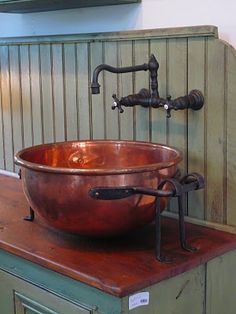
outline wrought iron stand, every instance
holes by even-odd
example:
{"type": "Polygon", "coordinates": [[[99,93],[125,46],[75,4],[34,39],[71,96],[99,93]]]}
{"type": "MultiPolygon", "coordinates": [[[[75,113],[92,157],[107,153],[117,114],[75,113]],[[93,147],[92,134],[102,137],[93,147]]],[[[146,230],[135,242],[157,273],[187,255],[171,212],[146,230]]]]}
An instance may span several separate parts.
{"type": "MultiPolygon", "coordinates": [[[[185,176],[179,180],[172,178],[162,181],[158,187],[158,191],[162,191],[165,184],[168,183],[172,186],[172,190],[170,190],[171,197],[177,197],[178,199],[179,228],[179,238],[181,246],[184,250],[191,252],[195,252],[196,248],[188,244],[186,238],[185,223],[184,219],[185,209],[185,203],[184,199],[187,193],[191,191],[198,190],[204,188],[204,178],[200,175],[196,173],[192,173],[185,176]]],[[[169,262],[168,257],[163,256],[161,252],[161,217],[160,198],[163,195],[159,195],[156,200],[156,217],[155,221],[156,225],[156,257],[159,261],[164,262],[169,262]]]]}
{"type": "Polygon", "coordinates": [[[179,225],[179,238],[182,249],[192,252],[196,251],[196,249],[188,244],[186,238],[185,223],[184,219],[185,207],[184,197],[188,192],[204,188],[204,178],[199,174],[195,173],[191,173],[179,179],[177,177],[166,179],[161,182],[156,190],[147,188],[137,187],[116,187],[112,188],[108,187],[99,187],[93,188],[88,192],[92,198],[105,200],[120,199],[136,194],[152,195],[156,197],[156,204],[155,202],[156,210],[155,219],[156,231],[155,252],[157,260],[161,262],[168,262],[170,261],[167,257],[163,256],[161,249],[161,214],[160,197],[177,197],[178,201],[179,225]],[[172,187],[168,190],[163,188],[167,185],[172,187]]]}

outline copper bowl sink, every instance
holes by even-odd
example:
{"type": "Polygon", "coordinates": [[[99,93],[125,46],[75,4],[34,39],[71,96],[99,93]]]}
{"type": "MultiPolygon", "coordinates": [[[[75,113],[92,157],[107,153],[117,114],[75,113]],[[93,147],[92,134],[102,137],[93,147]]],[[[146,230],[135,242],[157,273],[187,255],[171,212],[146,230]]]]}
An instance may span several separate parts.
{"type": "MultiPolygon", "coordinates": [[[[161,180],[172,176],[176,173],[177,165],[182,159],[182,154],[177,149],[163,145],[144,142],[99,140],[97,141],[74,141],[40,145],[24,149],[16,154],[15,161],[21,168],[22,179],[24,192],[30,205],[44,220],[50,226],[68,232],[92,236],[104,236],[120,234],[144,225],[152,221],[155,216],[155,197],[147,195],[133,195],[123,199],[115,200],[95,200],[89,194],[90,189],[96,187],[113,187],[136,186],[156,189],[161,180]]],[[[161,206],[163,210],[168,199],[162,197],[161,206]]]]}

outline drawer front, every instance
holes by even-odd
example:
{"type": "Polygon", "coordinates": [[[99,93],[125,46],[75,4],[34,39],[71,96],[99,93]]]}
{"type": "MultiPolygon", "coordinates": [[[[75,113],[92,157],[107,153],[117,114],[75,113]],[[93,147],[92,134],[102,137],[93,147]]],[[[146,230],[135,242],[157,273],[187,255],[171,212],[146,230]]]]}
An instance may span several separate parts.
{"type": "Polygon", "coordinates": [[[88,304],[88,306],[78,303],[74,303],[47,290],[43,288],[34,285],[4,272],[0,271],[0,314],[92,314],[99,313],[92,309],[88,304]]]}
{"type": "Polygon", "coordinates": [[[46,293],[41,299],[41,290],[39,294],[34,297],[36,298],[29,297],[21,293],[14,291],[14,300],[15,314],[65,314],[69,313],[72,314],[89,314],[93,313],[90,310],[84,309],[76,305],[49,293],[46,293]],[[37,299],[37,301],[34,300],[37,299]]]}

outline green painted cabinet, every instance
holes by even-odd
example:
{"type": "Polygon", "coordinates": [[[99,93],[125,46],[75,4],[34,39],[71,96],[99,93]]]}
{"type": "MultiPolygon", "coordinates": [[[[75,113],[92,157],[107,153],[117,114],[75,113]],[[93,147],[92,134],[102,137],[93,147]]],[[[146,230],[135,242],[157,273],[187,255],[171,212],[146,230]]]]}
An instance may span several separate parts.
{"type": "Polygon", "coordinates": [[[236,308],[236,301],[234,295],[236,288],[236,276],[234,270],[236,259],[236,250],[216,258],[204,265],[204,264],[182,274],[145,288],[137,293],[144,292],[149,294],[148,304],[143,305],[130,309],[130,296],[118,298],[78,282],[54,272],[5,252],[0,250],[0,286],[0,314],[97,314],[197,314],[235,314],[236,308]],[[227,303],[227,309],[224,308],[227,303]]]}
{"type": "Polygon", "coordinates": [[[32,12],[36,12],[54,10],[65,9],[85,7],[110,5],[136,3],[142,0],[71,0],[67,1],[61,0],[51,0],[47,1],[43,0],[0,0],[0,12],[23,13],[32,12]]]}

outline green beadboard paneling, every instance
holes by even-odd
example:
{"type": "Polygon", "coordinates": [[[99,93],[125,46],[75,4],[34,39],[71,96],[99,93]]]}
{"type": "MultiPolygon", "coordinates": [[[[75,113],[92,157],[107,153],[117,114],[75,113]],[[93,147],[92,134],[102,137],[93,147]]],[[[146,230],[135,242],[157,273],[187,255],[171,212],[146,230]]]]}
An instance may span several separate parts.
{"type": "MultiPolygon", "coordinates": [[[[30,79],[31,89],[31,98],[32,114],[33,136],[33,144],[36,145],[42,143],[44,138],[43,135],[43,118],[42,95],[41,73],[40,62],[40,49],[39,45],[35,44],[31,45],[30,46],[29,54],[30,60],[29,59],[30,64],[30,75],[31,81],[30,79]]],[[[22,105],[23,107],[23,102],[22,105]]]]}
{"type": "Polygon", "coordinates": [[[227,150],[225,158],[226,166],[226,171],[224,175],[226,176],[225,185],[227,198],[225,204],[225,208],[227,211],[227,224],[236,226],[236,209],[235,211],[236,197],[235,189],[236,183],[236,157],[236,143],[235,139],[236,131],[236,125],[235,121],[236,113],[236,100],[235,95],[236,77],[235,62],[236,56],[236,52],[229,46],[227,46],[226,53],[226,97],[227,101],[226,124],[226,128],[227,142],[226,144],[227,150]]]}
{"type": "Polygon", "coordinates": [[[89,48],[87,43],[81,43],[76,45],[77,61],[77,87],[78,99],[77,97],[78,105],[78,131],[79,139],[90,139],[91,137],[90,131],[91,119],[91,96],[89,88],[90,80],[91,75],[89,67],[89,48]]]}
{"type": "MultiPolygon", "coordinates": [[[[217,29],[212,26],[135,31],[115,33],[72,35],[0,39],[0,155],[0,169],[14,171],[13,154],[23,147],[43,143],[75,139],[122,139],[151,141],[173,145],[183,151],[184,159],[180,166],[183,174],[187,172],[199,172],[206,177],[206,190],[192,193],[186,201],[188,205],[187,211],[190,216],[215,222],[236,225],[235,205],[235,148],[236,144],[234,120],[236,92],[235,86],[236,54],[233,48],[217,39],[217,29]],[[205,97],[205,107],[199,112],[173,111],[171,119],[166,119],[164,109],[126,108],[123,114],[111,110],[113,92],[120,97],[139,91],[143,87],[149,88],[148,72],[117,74],[102,72],[99,77],[101,88],[101,95],[91,95],[89,86],[92,72],[97,65],[105,62],[114,66],[128,66],[147,62],[151,53],[155,54],[160,65],[158,75],[160,96],[165,97],[170,94],[173,98],[181,96],[195,89],[201,90],[205,97]]],[[[176,212],[176,203],[172,202],[171,210],[176,212]]]]}
{"type": "MultiPolygon", "coordinates": [[[[157,59],[159,64],[158,75],[158,88],[160,97],[166,98],[167,96],[167,43],[167,39],[157,39],[150,42],[150,49],[151,53],[155,55],[157,59]]],[[[157,110],[153,107],[151,110],[151,141],[157,142],[163,144],[167,144],[167,123],[168,123],[164,109],[157,110]]]]}
{"type": "MultiPolygon", "coordinates": [[[[144,108],[140,106],[136,106],[134,109],[135,137],[136,140],[149,141],[150,139],[150,109],[144,108]]],[[[146,40],[134,41],[134,53],[133,51],[134,64],[142,64],[148,60],[150,55],[149,46],[149,41],[146,40]]],[[[148,74],[144,71],[134,72],[134,93],[138,93],[144,86],[148,87],[149,85],[148,74]]]]}
{"type": "Polygon", "coordinates": [[[9,49],[9,60],[11,65],[9,70],[10,78],[11,94],[12,116],[12,125],[13,139],[12,137],[13,143],[13,152],[15,153],[23,147],[24,140],[23,137],[23,131],[22,110],[21,85],[20,73],[19,52],[19,46],[11,46],[9,49]]]}
{"type": "MultiPolygon", "coordinates": [[[[130,107],[130,108],[126,107],[124,114],[121,114],[117,117],[119,118],[120,134],[120,138],[124,140],[132,140],[134,137],[134,109],[130,107]]],[[[124,67],[129,66],[133,64],[133,46],[134,46],[132,41],[119,41],[118,44],[118,67],[124,67]]],[[[117,95],[119,98],[123,95],[131,95],[134,91],[134,83],[133,85],[134,77],[134,73],[125,73],[123,74],[118,74],[118,82],[117,95]]]]}
{"type": "MultiPolygon", "coordinates": [[[[104,73],[104,80],[103,85],[104,93],[104,102],[105,108],[104,106],[105,124],[105,138],[110,139],[118,139],[120,131],[119,124],[119,114],[118,110],[111,110],[111,106],[113,102],[113,100],[111,97],[112,94],[117,94],[118,75],[110,73],[106,71],[104,73]]],[[[104,44],[104,63],[111,64],[116,67],[118,66],[118,55],[117,42],[108,42],[104,44]]]]}
{"type": "Polygon", "coordinates": [[[12,103],[11,84],[10,71],[9,46],[0,46],[0,52],[1,84],[1,94],[2,116],[2,127],[4,148],[3,157],[4,161],[4,165],[6,169],[11,171],[14,169],[13,162],[13,141],[12,118],[12,103]]]}
{"type": "Polygon", "coordinates": [[[225,46],[223,42],[209,39],[207,47],[207,57],[206,98],[206,119],[207,123],[206,130],[206,144],[205,148],[206,152],[206,162],[207,166],[206,171],[206,177],[208,189],[207,190],[207,219],[223,223],[225,219],[224,214],[224,175],[225,169],[224,165],[225,151],[224,152],[225,144],[225,129],[224,125],[225,121],[225,109],[228,105],[225,101],[225,46]]]}
{"type": "MultiPolygon", "coordinates": [[[[169,39],[167,43],[167,95],[171,95],[172,99],[176,98],[180,95],[185,95],[187,92],[187,39],[182,38],[180,39],[169,39]]],[[[167,122],[167,143],[172,146],[175,146],[183,152],[183,160],[179,167],[182,173],[186,173],[187,169],[187,110],[182,110],[180,111],[172,111],[172,116],[167,122]]],[[[177,199],[175,198],[171,200],[171,210],[175,212],[178,208],[177,203],[177,199]]]]}
{"type": "Polygon", "coordinates": [[[66,130],[66,140],[72,140],[78,137],[78,116],[77,85],[76,81],[77,79],[77,70],[76,72],[77,65],[76,50],[75,44],[64,45],[64,70],[63,68],[64,76],[64,85],[65,99],[64,97],[65,104],[65,108],[66,130]]]}
{"type": "MultiPolygon", "coordinates": [[[[99,81],[100,86],[101,84],[100,94],[98,95],[92,95],[92,102],[91,106],[92,112],[92,118],[90,126],[91,129],[92,139],[104,139],[105,137],[105,126],[106,128],[105,119],[105,114],[104,93],[105,86],[104,85],[104,76],[105,76],[104,72],[100,74],[99,81]]],[[[97,66],[102,63],[104,63],[104,47],[103,43],[99,42],[95,42],[90,44],[90,67],[91,71],[97,66]]]]}
{"type": "Polygon", "coordinates": [[[6,168],[5,161],[5,150],[4,133],[4,129],[3,110],[2,101],[0,97],[0,167],[1,169],[5,169],[6,168]]]}
{"type": "MultiPolygon", "coordinates": [[[[27,45],[25,46],[21,46],[19,51],[20,55],[20,63],[21,75],[20,79],[21,85],[21,90],[22,112],[23,119],[22,123],[23,127],[23,132],[24,146],[27,147],[31,146],[33,144],[33,140],[32,109],[32,98],[30,78],[30,65],[29,46],[27,45]]],[[[12,93],[13,95],[15,92],[13,88],[12,93]]],[[[46,88],[45,91],[46,93],[46,88]]]]}
{"type": "Polygon", "coordinates": [[[96,41],[115,41],[120,40],[124,41],[128,40],[150,39],[177,38],[191,38],[195,37],[218,38],[218,30],[216,26],[208,25],[204,25],[202,26],[170,28],[149,29],[145,30],[114,32],[95,33],[91,34],[68,35],[36,36],[1,38],[0,45],[19,44],[29,44],[38,43],[36,44],[44,43],[61,43],[82,42],[86,42],[90,43],[96,41]]]}
{"type": "MultiPolygon", "coordinates": [[[[205,176],[205,164],[204,160],[205,154],[205,120],[204,118],[206,106],[204,106],[202,110],[196,111],[188,111],[188,127],[187,131],[189,136],[187,138],[188,152],[188,172],[198,172],[205,176]]],[[[188,62],[188,92],[194,89],[199,89],[205,95],[205,79],[206,67],[205,69],[206,61],[206,41],[199,38],[188,39],[188,56],[187,54],[188,62]]],[[[195,218],[204,219],[205,217],[205,193],[206,189],[200,190],[193,193],[189,193],[188,198],[188,214],[195,218]]]]}
{"type": "Polygon", "coordinates": [[[43,143],[48,143],[53,142],[55,137],[54,126],[54,107],[52,91],[52,62],[51,47],[50,43],[45,45],[40,45],[39,58],[40,56],[40,87],[41,91],[42,111],[43,138],[43,143]]]}
{"type": "Polygon", "coordinates": [[[57,45],[52,45],[51,49],[52,59],[52,97],[53,101],[54,119],[54,131],[55,141],[63,141],[65,138],[66,129],[65,131],[65,110],[64,99],[64,95],[63,64],[63,48],[61,44],[55,44],[57,45]]]}

